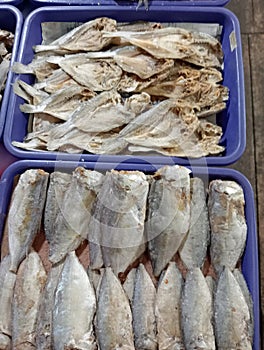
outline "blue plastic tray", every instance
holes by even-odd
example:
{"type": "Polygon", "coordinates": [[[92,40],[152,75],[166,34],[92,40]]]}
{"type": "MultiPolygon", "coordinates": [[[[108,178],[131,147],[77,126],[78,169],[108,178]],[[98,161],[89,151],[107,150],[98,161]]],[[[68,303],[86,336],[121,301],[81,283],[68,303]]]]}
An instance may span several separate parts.
{"type": "MultiPolygon", "coordinates": [[[[32,12],[26,19],[22,35],[18,61],[27,64],[32,60],[34,53],[32,47],[41,43],[41,22],[54,21],[73,21],[84,22],[98,17],[105,16],[114,18],[118,21],[134,21],[138,20],[174,22],[218,23],[223,26],[223,30],[221,40],[224,52],[224,61],[223,84],[230,89],[230,98],[227,105],[227,109],[217,115],[217,123],[222,126],[224,134],[220,143],[227,148],[222,156],[212,156],[193,160],[185,158],[158,156],[146,156],[142,157],[123,155],[111,156],[107,155],[101,156],[89,154],[77,155],[66,155],[54,152],[37,152],[21,150],[12,145],[12,141],[22,141],[26,134],[28,116],[22,113],[18,107],[24,101],[11,92],[10,104],[4,137],[5,145],[10,152],[19,158],[40,159],[48,159],[53,160],[62,158],[66,160],[82,159],[88,161],[118,162],[123,161],[134,163],[146,162],[161,164],[176,163],[186,165],[190,164],[197,165],[226,165],[234,162],[239,159],[245,149],[246,135],[244,81],[241,40],[239,23],[236,16],[226,8],[177,7],[153,6],[150,12],[140,8],[136,12],[127,7],[105,6],[98,7],[84,6],[44,7],[32,12]]],[[[29,75],[21,75],[19,78],[33,84],[33,77],[29,75]]]]}
{"type": "MultiPolygon", "coordinates": [[[[232,169],[215,168],[193,167],[191,169],[194,176],[202,178],[205,183],[215,179],[229,180],[233,180],[241,185],[244,191],[245,199],[245,215],[248,227],[248,233],[245,251],[243,256],[242,265],[242,271],[252,295],[254,304],[254,319],[255,325],[253,350],[259,350],[260,346],[259,291],[259,277],[258,254],[258,248],[255,211],[253,190],[249,182],[244,175],[232,169]]],[[[89,163],[67,162],[58,162],[50,161],[46,162],[40,161],[30,161],[22,160],[10,165],[3,174],[0,183],[0,243],[3,230],[5,218],[7,213],[10,201],[14,177],[18,174],[22,173],[28,169],[37,168],[41,168],[48,172],[57,171],[66,171],[71,172],[78,166],[83,166],[89,169],[95,169],[99,171],[105,171],[114,168],[118,170],[140,170],[146,173],[152,173],[162,166],[158,165],[118,164],[114,165],[107,163],[89,163]]]]}
{"type": "MultiPolygon", "coordinates": [[[[9,5],[0,5],[0,28],[6,30],[11,31],[15,35],[13,48],[12,50],[11,65],[15,61],[17,57],[18,47],[22,29],[23,19],[21,12],[13,6],[9,5]]],[[[0,115],[0,139],[2,138],[2,134],[4,126],[8,104],[9,95],[13,78],[13,72],[9,71],[6,82],[6,85],[1,104],[0,115]]]]}

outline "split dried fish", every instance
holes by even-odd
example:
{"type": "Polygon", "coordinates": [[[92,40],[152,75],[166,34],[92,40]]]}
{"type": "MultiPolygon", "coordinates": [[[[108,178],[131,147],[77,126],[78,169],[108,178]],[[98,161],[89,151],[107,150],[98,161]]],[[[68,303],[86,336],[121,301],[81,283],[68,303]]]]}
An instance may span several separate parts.
{"type": "Polygon", "coordinates": [[[191,194],[190,213],[190,227],[186,239],[183,244],[183,245],[179,250],[179,254],[185,266],[189,269],[196,267],[202,267],[206,257],[207,253],[207,248],[209,243],[210,237],[210,231],[208,214],[208,210],[206,202],[206,198],[205,187],[203,181],[199,178],[193,178],[190,183],[191,185],[190,190],[191,194]]]}
{"type": "Polygon", "coordinates": [[[211,241],[210,250],[211,260],[215,270],[219,274],[225,265],[233,271],[239,259],[243,253],[245,246],[247,234],[247,226],[244,214],[244,207],[245,203],[243,190],[240,185],[233,181],[215,180],[210,183],[209,190],[209,198],[208,203],[211,232],[211,241]]]}
{"type": "Polygon", "coordinates": [[[156,294],[156,289],[150,277],[143,264],[140,264],[137,270],[135,280],[133,299],[132,306],[133,324],[135,347],[136,350],[142,350],[140,349],[150,350],[154,350],[158,349],[156,330],[155,310],[156,294]]]}
{"type": "Polygon", "coordinates": [[[132,322],[132,315],[128,299],[118,279],[110,268],[106,268],[101,284],[100,288],[97,311],[96,332],[100,349],[100,350],[119,349],[134,350],[132,322]]]}
{"type": "Polygon", "coordinates": [[[46,273],[38,254],[35,252],[31,252],[21,264],[18,271],[15,286],[12,313],[12,348],[18,350],[31,350],[36,348],[36,324],[37,316],[41,295],[46,282],[46,273]]]}
{"type": "Polygon", "coordinates": [[[47,183],[49,174],[39,169],[31,169],[24,172],[20,177],[18,183],[13,192],[7,222],[9,247],[11,262],[10,270],[16,272],[20,263],[25,257],[30,250],[33,241],[41,225],[42,213],[45,204],[47,183]]]}
{"type": "Polygon", "coordinates": [[[211,350],[215,349],[215,340],[212,322],[213,313],[211,293],[209,289],[206,281],[199,267],[190,270],[187,274],[183,289],[181,306],[182,308],[182,323],[185,346],[186,350],[205,349],[211,350]]]}
{"type": "MultiPolygon", "coordinates": [[[[105,266],[111,266],[115,274],[125,272],[128,267],[144,252],[146,247],[144,233],[144,225],[146,208],[146,204],[149,186],[146,177],[143,173],[137,171],[133,172],[117,171],[112,170],[106,174],[102,187],[95,203],[94,213],[89,228],[89,241],[101,246],[102,258],[105,266]]],[[[94,261],[90,262],[94,267],[94,261]]]]}
{"type": "Polygon", "coordinates": [[[190,221],[190,172],[186,167],[174,166],[166,166],[158,170],[154,176],[154,180],[151,184],[148,199],[148,215],[147,222],[148,244],[149,251],[155,277],[159,276],[162,271],[177,252],[189,229],[190,221]]]}
{"type": "Polygon", "coordinates": [[[185,350],[183,339],[181,321],[181,298],[183,282],[183,279],[179,270],[174,262],[170,262],[166,270],[162,274],[159,280],[156,302],[155,313],[157,325],[157,337],[159,350],[165,350],[169,349],[180,350],[185,350]]]}
{"type": "Polygon", "coordinates": [[[228,267],[225,267],[220,276],[218,282],[215,296],[214,309],[215,328],[217,348],[220,349],[236,349],[247,350],[252,349],[251,340],[252,333],[250,334],[252,329],[250,325],[250,315],[248,306],[240,287],[237,281],[228,267]]]}

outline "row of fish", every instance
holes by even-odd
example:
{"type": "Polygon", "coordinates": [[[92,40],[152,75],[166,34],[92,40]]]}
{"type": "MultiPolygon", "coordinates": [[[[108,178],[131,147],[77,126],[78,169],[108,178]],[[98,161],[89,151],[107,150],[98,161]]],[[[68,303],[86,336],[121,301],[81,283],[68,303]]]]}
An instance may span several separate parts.
{"type": "Polygon", "coordinates": [[[0,267],[0,301],[1,307],[0,332],[0,350],[20,350],[36,349],[43,350],[63,350],[67,349],[90,350],[115,350],[120,349],[135,350],[192,350],[196,349],[243,350],[251,349],[254,330],[252,300],[242,273],[237,268],[233,272],[225,267],[216,283],[209,275],[205,278],[199,268],[190,269],[184,280],[175,263],[171,261],[161,276],[156,289],[150,276],[142,263],[136,269],[132,269],[123,286],[110,267],[101,270],[101,275],[95,279],[93,270],[86,272],[74,252],[69,253],[64,261],[52,267],[47,276],[38,254],[32,251],[20,265],[17,275],[9,271],[10,263],[10,256],[6,256],[2,261],[0,267]]]}
{"type": "Polygon", "coordinates": [[[113,19],[103,17],[84,23],[51,42],[34,46],[35,56],[27,66],[16,62],[12,67],[16,73],[33,75],[36,80],[33,86],[18,78],[14,85],[14,92],[27,102],[19,106],[21,111],[32,116],[29,122],[29,131],[23,142],[13,141],[13,145],[29,150],[50,151],[59,151],[73,153],[115,154],[141,152],[157,152],[164,155],[186,157],[198,157],[224,152],[224,147],[219,144],[222,134],[222,128],[206,118],[211,116],[225,109],[229,94],[228,88],[221,85],[222,77],[223,52],[220,41],[208,34],[192,31],[182,28],[152,23],[119,24],[113,19]]]}
{"type": "Polygon", "coordinates": [[[14,40],[14,34],[6,30],[4,30],[0,29],[0,102],[2,99],[2,95],[4,90],[7,77],[10,66],[10,62],[14,40]]]}

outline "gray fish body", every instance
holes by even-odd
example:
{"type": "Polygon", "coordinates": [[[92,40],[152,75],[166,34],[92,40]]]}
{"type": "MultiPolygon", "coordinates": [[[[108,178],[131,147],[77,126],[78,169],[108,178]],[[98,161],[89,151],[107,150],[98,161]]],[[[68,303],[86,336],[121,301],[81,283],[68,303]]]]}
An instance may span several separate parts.
{"type": "Polygon", "coordinates": [[[137,271],[136,268],[132,268],[128,274],[124,283],[123,284],[123,288],[130,302],[131,304],[133,300],[134,288],[136,272],[137,271]]]}
{"type": "Polygon", "coordinates": [[[80,167],[74,170],[71,182],[65,194],[61,208],[54,225],[54,233],[50,242],[50,254],[49,259],[54,264],[62,260],[67,254],[69,252],[77,249],[82,241],[87,238],[88,232],[88,227],[90,219],[90,211],[99,186],[100,187],[103,175],[95,171],[87,170],[80,167]]]}
{"type": "Polygon", "coordinates": [[[16,272],[19,265],[28,252],[40,226],[42,217],[42,211],[45,203],[47,182],[49,174],[42,170],[34,169],[29,169],[21,175],[18,183],[15,189],[14,189],[10,208],[7,221],[8,228],[9,248],[11,259],[10,271],[16,272]]]}
{"type": "Polygon", "coordinates": [[[247,227],[244,214],[244,203],[245,205],[243,190],[237,183],[230,181],[215,180],[210,183],[209,190],[209,199],[208,203],[211,232],[211,242],[210,253],[213,266],[218,274],[222,271],[223,267],[227,266],[233,271],[239,259],[243,253],[246,241],[247,233],[247,227]]]}
{"type": "Polygon", "coordinates": [[[41,297],[40,304],[37,317],[36,340],[36,345],[38,350],[50,350],[52,341],[51,339],[52,327],[52,312],[54,305],[54,296],[55,292],[63,266],[63,262],[58,265],[53,265],[48,275],[44,290],[41,297]]]}
{"type": "Polygon", "coordinates": [[[134,336],[135,342],[135,346],[136,350],[156,350],[158,347],[156,335],[155,307],[156,297],[156,290],[154,285],[143,264],[140,264],[138,268],[136,273],[134,290],[132,306],[133,324],[134,336]]]}
{"type": "Polygon", "coordinates": [[[250,316],[249,309],[240,287],[230,269],[225,268],[219,278],[215,296],[214,308],[215,316],[215,328],[217,347],[220,350],[248,350],[252,349],[250,339],[251,337],[250,332],[250,316]]]}
{"type": "Polygon", "coordinates": [[[176,262],[170,262],[166,271],[161,276],[157,290],[157,294],[155,312],[157,324],[157,337],[159,350],[183,350],[185,349],[183,341],[183,337],[181,327],[181,297],[183,282],[182,276],[175,263],[176,262]]]}
{"type": "Polygon", "coordinates": [[[53,320],[52,345],[54,349],[59,350],[69,349],[92,350],[96,350],[97,348],[93,332],[93,322],[96,310],[96,299],[94,290],[90,283],[87,273],[79,261],[74,252],[70,252],[65,261],[59,280],[55,294],[55,301],[53,311],[53,320]]]}
{"type": "Polygon", "coordinates": [[[97,299],[98,298],[101,284],[105,269],[103,268],[102,268],[99,270],[94,270],[89,267],[91,266],[89,266],[87,271],[90,281],[94,288],[96,295],[97,299]]]}
{"type": "Polygon", "coordinates": [[[162,271],[177,252],[189,229],[190,215],[190,182],[189,171],[187,168],[176,166],[166,167],[159,170],[155,175],[160,177],[152,182],[149,195],[149,210],[147,224],[148,239],[149,241],[148,245],[152,264],[155,276],[159,276],[162,271]]]}
{"type": "Polygon", "coordinates": [[[202,180],[198,178],[192,178],[191,181],[191,193],[190,216],[190,227],[185,241],[182,248],[179,250],[179,254],[185,266],[189,269],[196,267],[202,267],[206,257],[207,251],[207,247],[209,242],[210,236],[209,222],[207,205],[206,204],[206,196],[205,191],[204,184],[202,180]]]}
{"type": "Polygon", "coordinates": [[[10,337],[4,334],[0,333],[0,350],[11,350],[11,341],[10,337]]]}
{"type": "Polygon", "coordinates": [[[35,349],[36,345],[36,327],[37,315],[41,296],[46,280],[46,273],[37,252],[31,252],[22,263],[18,271],[14,292],[14,296],[12,310],[12,349],[17,350],[22,350],[35,349]]]}
{"type": "Polygon", "coordinates": [[[182,299],[182,321],[184,340],[186,350],[205,349],[211,350],[215,349],[215,340],[212,322],[212,297],[206,281],[200,269],[198,268],[194,268],[187,273],[186,279],[183,290],[182,299]]]}
{"type": "Polygon", "coordinates": [[[111,268],[106,268],[101,284],[100,288],[97,312],[97,322],[96,326],[97,330],[97,337],[99,344],[100,350],[134,350],[132,323],[132,315],[128,299],[118,279],[112,271],[111,268]]]}

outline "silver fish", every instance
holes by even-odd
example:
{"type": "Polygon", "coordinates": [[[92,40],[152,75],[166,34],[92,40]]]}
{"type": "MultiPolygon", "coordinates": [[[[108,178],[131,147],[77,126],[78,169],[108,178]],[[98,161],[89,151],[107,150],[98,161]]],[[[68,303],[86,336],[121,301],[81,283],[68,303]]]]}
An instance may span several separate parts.
{"type": "Polygon", "coordinates": [[[97,299],[99,297],[99,293],[102,280],[105,270],[104,268],[98,269],[100,270],[95,270],[93,269],[89,266],[87,271],[90,281],[94,288],[96,295],[97,299]]]}
{"type": "Polygon", "coordinates": [[[207,283],[209,289],[211,293],[212,299],[213,301],[216,287],[216,283],[212,276],[209,276],[209,275],[205,277],[205,279],[207,283]]]}
{"type": "Polygon", "coordinates": [[[0,304],[1,308],[0,327],[0,350],[7,349],[11,348],[12,322],[12,302],[16,277],[14,273],[9,271],[11,260],[10,255],[6,255],[8,256],[4,257],[0,264],[0,304]]]}
{"type": "Polygon", "coordinates": [[[59,280],[55,294],[55,300],[53,312],[52,348],[59,350],[70,349],[95,350],[98,348],[97,347],[93,331],[93,322],[96,310],[96,299],[94,290],[89,280],[88,275],[76,256],[75,252],[70,252],[65,261],[59,280]]]}
{"type": "Polygon", "coordinates": [[[49,174],[39,169],[31,169],[24,172],[20,177],[18,183],[13,192],[11,203],[7,220],[9,247],[11,262],[10,270],[16,272],[19,265],[28,252],[36,235],[41,223],[43,207],[45,203],[47,183],[49,174]]]}
{"type": "Polygon", "coordinates": [[[54,264],[60,261],[71,251],[76,250],[82,241],[87,238],[88,232],[88,227],[90,219],[90,213],[92,205],[102,181],[103,175],[98,172],[85,169],[81,167],[77,167],[72,174],[72,179],[70,184],[64,195],[64,198],[54,226],[54,233],[50,238],[50,247],[49,260],[54,264]],[[73,202],[75,206],[71,206],[73,202]]]}
{"type": "Polygon", "coordinates": [[[244,214],[244,205],[245,203],[243,190],[240,185],[233,181],[214,180],[210,183],[209,190],[209,198],[208,202],[211,231],[211,240],[210,253],[213,266],[218,274],[222,271],[223,266],[229,267],[232,271],[235,267],[244,250],[247,234],[247,226],[244,214]]]}
{"type": "Polygon", "coordinates": [[[154,176],[154,180],[151,185],[148,200],[149,209],[147,221],[148,245],[150,256],[155,276],[159,276],[162,271],[177,252],[189,229],[190,217],[190,172],[186,167],[177,166],[166,166],[160,169],[154,176]]]}
{"type": "Polygon", "coordinates": [[[19,350],[27,350],[36,348],[36,321],[41,295],[46,282],[46,273],[38,254],[35,252],[31,252],[21,264],[18,271],[15,287],[12,309],[12,349],[19,350]]]}
{"type": "Polygon", "coordinates": [[[204,184],[202,180],[198,178],[192,178],[191,181],[191,191],[190,218],[190,227],[186,239],[183,244],[183,245],[179,250],[179,254],[183,262],[188,269],[195,267],[202,267],[206,257],[207,251],[207,247],[209,243],[210,235],[209,221],[208,214],[208,210],[206,202],[206,196],[204,184]]]}
{"type": "Polygon", "coordinates": [[[136,268],[132,268],[129,272],[124,283],[123,284],[123,288],[126,293],[127,296],[131,304],[133,300],[134,288],[136,272],[136,268]]]}
{"type": "Polygon", "coordinates": [[[129,265],[135,261],[145,250],[144,222],[145,220],[146,204],[149,186],[145,176],[142,172],[134,171],[113,171],[107,173],[95,205],[96,217],[94,214],[89,227],[89,241],[101,245],[103,261],[105,266],[111,266],[115,274],[125,272],[129,265]]]}
{"type": "Polygon", "coordinates": [[[118,279],[112,271],[111,268],[106,268],[105,271],[100,288],[97,312],[97,321],[96,326],[98,343],[99,343],[100,350],[113,350],[115,349],[134,350],[132,323],[132,315],[128,299],[118,279]]]}
{"type": "Polygon", "coordinates": [[[136,274],[133,298],[132,306],[133,324],[134,335],[135,343],[135,350],[154,350],[158,349],[156,330],[155,311],[156,293],[156,289],[150,277],[143,264],[140,264],[137,270],[136,274]]]}
{"type": "Polygon", "coordinates": [[[215,349],[215,340],[212,322],[212,300],[211,293],[204,277],[200,269],[201,268],[194,268],[187,273],[186,280],[183,288],[182,301],[181,308],[182,306],[182,323],[184,339],[186,350],[205,349],[211,350],[215,349]]]}
{"type": "Polygon", "coordinates": [[[233,350],[237,349],[242,350],[252,350],[251,341],[251,336],[250,315],[248,306],[240,287],[236,279],[228,267],[225,267],[220,276],[218,282],[215,297],[214,308],[215,328],[217,348],[220,350],[224,350],[226,349],[233,350]]]}
{"type": "Polygon", "coordinates": [[[155,313],[157,325],[157,337],[159,350],[183,350],[185,349],[183,341],[183,337],[181,323],[181,296],[183,283],[183,279],[179,270],[174,262],[170,262],[167,269],[162,274],[159,280],[156,302],[155,313]]]}
{"type": "Polygon", "coordinates": [[[57,286],[63,266],[63,262],[59,264],[52,266],[47,278],[46,284],[41,296],[39,308],[37,317],[36,334],[36,346],[38,350],[50,350],[52,345],[51,332],[52,334],[52,312],[54,305],[54,297],[57,286]]]}

